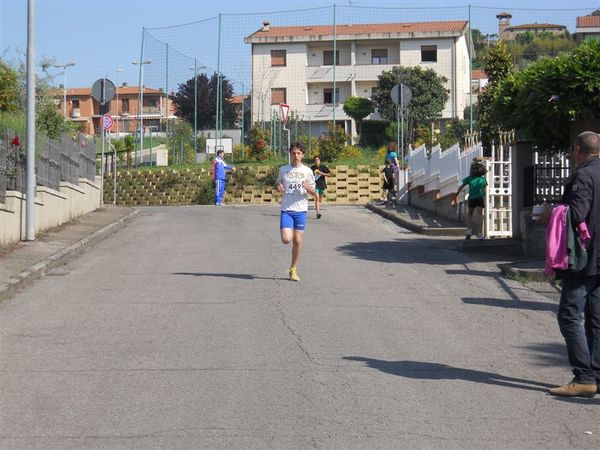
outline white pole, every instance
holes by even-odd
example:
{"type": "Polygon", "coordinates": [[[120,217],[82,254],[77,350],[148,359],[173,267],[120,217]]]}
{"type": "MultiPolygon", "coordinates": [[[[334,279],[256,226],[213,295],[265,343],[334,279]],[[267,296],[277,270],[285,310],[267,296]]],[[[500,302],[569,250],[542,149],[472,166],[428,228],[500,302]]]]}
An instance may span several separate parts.
{"type": "Polygon", "coordinates": [[[27,72],[26,127],[26,174],[27,178],[26,183],[26,240],[30,241],[35,240],[35,186],[36,186],[35,173],[35,83],[35,0],[28,0],[27,42],[27,72]]]}

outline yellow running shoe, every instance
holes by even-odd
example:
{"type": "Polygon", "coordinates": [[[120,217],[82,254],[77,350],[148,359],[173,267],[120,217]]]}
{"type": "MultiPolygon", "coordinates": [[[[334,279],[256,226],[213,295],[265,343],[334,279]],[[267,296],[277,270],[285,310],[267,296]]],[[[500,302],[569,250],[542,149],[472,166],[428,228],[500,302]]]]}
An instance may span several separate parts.
{"type": "Polygon", "coordinates": [[[300,279],[297,273],[297,269],[295,267],[291,267],[289,271],[289,279],[292,281],[300,281],[300,279]]]}

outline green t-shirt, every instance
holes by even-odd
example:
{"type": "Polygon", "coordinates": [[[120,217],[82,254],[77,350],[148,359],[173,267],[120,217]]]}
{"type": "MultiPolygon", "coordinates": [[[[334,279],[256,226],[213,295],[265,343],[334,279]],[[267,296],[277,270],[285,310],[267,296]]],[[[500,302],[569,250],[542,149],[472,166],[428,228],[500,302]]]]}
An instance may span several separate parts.
{"type": "Polygon", "coordinates": [[[461,183],[469,186],[469,199],[483,198],[487,184],[485,177],[481,176],[470,176],[463,179],[461,183]]]}

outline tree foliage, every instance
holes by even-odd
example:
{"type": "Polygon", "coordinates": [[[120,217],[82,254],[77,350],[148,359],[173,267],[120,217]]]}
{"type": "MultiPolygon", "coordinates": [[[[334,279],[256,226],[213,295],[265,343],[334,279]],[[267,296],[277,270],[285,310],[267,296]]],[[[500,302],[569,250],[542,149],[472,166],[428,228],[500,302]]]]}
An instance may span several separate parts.
{"type": "Polygon", "coordinates": [[[399,82],[411,87],[413,95],[410,105],[410,112],[417,125],[426,123],[432,119],[440,117],[449,96],[449,90],[444,86],[448,79],[439,75],[432,69],[423,69],[419,67],[408,67],[396,66],[390,71],[383,71],[378,78],[378,91],[373,97],[374,104],[381,115],[391,121],[396,120],[396,107],[391,98],[391,90],[399,82]]]}
{"type": "Polygon", "coordinates": [[[6,63],[0,58],[0,111],[11,112],[15,112],[17,109],[17,105],[19,89],[17,73],[6,63]]]}
{"type": "MultiPolygon", "coordinates": [[[[197,124],[197,129],[206,129],[215,128],[216,122],[217,106],[216,108],[217,94],[218,76],[215,72],[209,79],[206,74],[202,73],[197,75],[195,84],[194,77],[179,85],[178,91],[172,97],[173,104],[177,116],[192,124],[193,128],[195,111],[194,106],[194,92],[196,92],[197,124]]],[[[229,101],[234,95],[233,87],[227,78],[221,76],[223,103],[222,101],[223,127],[233,127],[236,119],[236,113],[235,106],[229,101]]]]}
{"type": "Polygon", "coordinates": [[[479,95],[478,100],[479,124],[483,144],[485,149],[490,149],[494,136],[498,130],[498,123],[493,120],[492,111],[492,107],[500,82],[510,77],[513,71],[513,65],[511,61],[511,57],[507,50],[506,46],[501,40],[488,51],[483,59],[484,70],[488,76],[489,82],[484,92],[479,95]]]}
{"type": "Polygon", "coordinates": [[[543,150],[565,149],[570,144],[570,125],[579,120],[600,119],[600,39],[586,42],[571,52],[556,58],[537,61],[522,71],[506,78],[500,82],[491,96],[490,113],[493,123],[506,129],[515,129],[530,139],[543,150]]]}
{"type": "Polygon", "coordinates": [[[361,135],[361,127],[363,119],[374,111],[374,106],[372,101],[368,98],[351,96],[346,99],[344,103],[343,108],[344,112],[353,119],[355,120],[358,126],[358,134],[361,135]]]}

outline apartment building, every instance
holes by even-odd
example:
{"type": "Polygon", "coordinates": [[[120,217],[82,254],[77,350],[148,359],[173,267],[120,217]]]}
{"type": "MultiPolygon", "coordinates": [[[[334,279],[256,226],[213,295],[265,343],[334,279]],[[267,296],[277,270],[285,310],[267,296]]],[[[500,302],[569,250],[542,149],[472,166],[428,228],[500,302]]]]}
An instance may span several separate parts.
{"type": "Polygon", "coordinates": [[[251,44],[252,68],[252,122],[270,121],[273,113],[279,114],[279,103],[287,103],[291,111],[305,121],[311,120],[311,131],[314,136],[327,131],[327,123],[333,120],[334,110],[336,123],[355,135],[356,128],[353,120],[343,112],[343,103],[348,96],[371,97],[377,88],[378,76],[384,71],[390,71],[395,66],[430,68],[448,79],[447,87],[450,91],[450,96],[441,116],[448,119],[462,115],[464,109],[469,103],[469,82],[468,21],[441,21],[434,22],[337,25],[335,31],[335,78],[336,82],[334,93],[334,26],[293,26],[275,27],[264,21],[262,28],[246,38],[245,42],[251,44]]]}
{"type": "MultiPolygon", "coordinates": [[[[67,88],[66,93],[66,119],[70,121],[84,123],[84,133],[91,134],[100,134],[101,118],[101,106],[92,96],[92,88],[67,88]]],[[[139,86],[128,86],[124,82],[123,85],[116,88],[116,95],[110,103],[108,112],[113,117],[114,123],[111,133],[135,133],[140,112],[138,108],[139,102],[139,86]]],[[[169,112],[167,115],[167,96],[163,91],[151,88],[145,87],[143,94],[142,122],[145,129],[151,127],[156,131],[164,131],[167,119],[171,120],[176,119],[172,102],[168,100],[168,108],[169,112]]],[[[65,95],[62,86],[52,93],[57,100],[57,108],[64,114],[64,101],[65,95]]]]}

